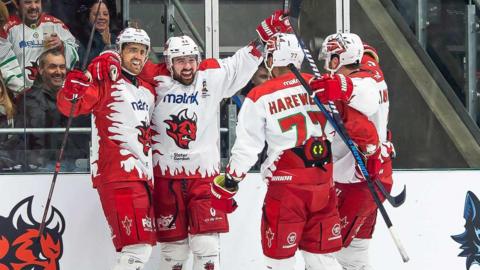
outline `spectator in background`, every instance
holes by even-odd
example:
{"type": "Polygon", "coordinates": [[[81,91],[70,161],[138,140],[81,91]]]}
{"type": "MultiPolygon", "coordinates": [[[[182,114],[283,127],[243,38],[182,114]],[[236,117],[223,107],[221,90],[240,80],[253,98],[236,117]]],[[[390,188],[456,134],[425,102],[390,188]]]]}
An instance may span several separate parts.
{"type": "MultiPolygon", "coordinates": [[[[53,48],[42,53],[39,58],[39,75],[34,82],[33,86],[25,91],[18,99],[17,107],[21,108],[15,118],[15,127],[20,128],[52,128],[65,127],[68,119],[57,110],[56,103],[57,92],[63,84],[66,74],[66,64],[64,55],[60,48],[53,48]]],[[[63,137],[63,133],[30,133],[26,135],[27,157],[24,157],[24,135],[14,135],[4,143],[3,150],[11,150],[11,159],[15,159],[20,163],[26,162],[30,169],[53,170],[57,156],[57,151],[61,146],[63,137]]],[[[75,169],[75,163],[76,159],[87,159],[89,155],[88,146],[89,138],[89,134],[72,134],[68,141],[67,150],[62,165],[64,169],[71,170],[75,169]]],[[[83,117],[78,117],[73,120],[72,126],[80,126],[87,127],[90,125],[88,116],[83,117]]]]}
{"type": "MultiPolygon", "coordinates": [[[[7,88],[3,80],[1,75],[0,77],[0,109],[2,112],[0,115],[0,128],[9,128],[13,127],[13,120],[15,109],[13,104],[11,92],[7,88]]],[[[11,159],[8,152],[0,148],[0,170],[3,170],[5,168],[12,168],[18,163],[11,159]]],[[[0,143],[4,142],[8,139],[7,134],[0,134],[0,143]]]]}
{"type": "Polygon", "coordinates": [[[78,52],[79,52],[79,64],[83,63],[85,57],[89,57],[87,63],[90,63],[92,59],[99,55],[104,49],[108,49],[115,43],[116,35],[111,31],[110,10],[111,10],[107,4],[103,2],[100,5],[100,9],[98,9],[98,2],[93,2],[88,5],[82,5],[79,11],[80,15],[80,26],[75,32],[80,44],[78,52]],[[88,43],[92,26],[95,20],[97,10],[99,11],[97,21],[95,24],[95,31],[93,40],[91,50],[88,56],[86,56],[86,50],[88,43]]]}
{"type": "MultiPolygon", "coordinates": [[[[0,1],[0,71],[2,75],[3,82],[9,90],[13,91],[17,95],[24,87],[23,75],[19,65],[18,60],[16,56],[13,51],[11,43],[7,39],[6,33],[3,28],[9,19],[9,12],[6,4],[0,1]]],[[[7,97],[6,93],[2,92],[0,94],[3,97],[7,97]]],[[[4,114],[6,111],[1,111],[0,107],[0,114],[4,114]]]]}
{"type": "Polygon", "coordinates": [[[41,0],[19,0],[18,4],[19,10],[17,15],[11,14],[10,18],[4,28],[7,34],[7,39],[13,46],[13,50],[19,61],[20,66],[24,69],[27,83],[27,87],[32,85],[38,70],[37,59],[44,50],[56,48],[63,52],[66,58],[66,68],[72,68],[78,60],[77,47],[75,39],[64,24],[58,19],[42,12],[42,4],[41,0]]]}

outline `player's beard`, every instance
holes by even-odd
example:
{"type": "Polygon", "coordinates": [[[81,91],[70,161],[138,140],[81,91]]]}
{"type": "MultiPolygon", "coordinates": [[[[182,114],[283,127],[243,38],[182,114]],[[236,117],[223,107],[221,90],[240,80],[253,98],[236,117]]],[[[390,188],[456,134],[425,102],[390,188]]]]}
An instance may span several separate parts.
{"type": "Polygon", "coordinates": [[[195,78],[196,73],[193,70],[192,73],[192,77],[188,79],[185,78],[180,75],[182,74],[177,74],[177,72],[174,72],[173,76],[173,80],[174,79],[182,84],[186,86],[188,86],[192,84],[195,78]]]}

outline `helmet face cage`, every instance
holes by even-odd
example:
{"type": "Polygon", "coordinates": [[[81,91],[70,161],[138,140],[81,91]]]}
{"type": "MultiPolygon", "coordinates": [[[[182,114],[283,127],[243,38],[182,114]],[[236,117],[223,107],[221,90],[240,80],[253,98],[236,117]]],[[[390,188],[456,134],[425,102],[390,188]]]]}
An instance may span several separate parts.
{"type": "Polygon", "coordinates": [[[285,67],[292,63],[299,70],[304,58],[304,54],[301,48],[295,35],[282,33],[277,33],[268,40],[264,52],[264,58],[265,66],[270,73],[273,67],[285,67]],[[268,64],[268,56],[272,56],[272,63],[270,67],[268,64]]]}
{"type": "Polygon", "coordinates": [[[164,53],[165,61],[167,65],[168,70],[173,74],[173,58],[178,57],[193,55],[197,57],[198,64],[201,60],[201,55],[197,45],[189,36],[180,36],[178,37],[173,37],[169,38],[165,44],[164,53]]]}
{"type": "Polygon", "coordinates": [[[119,35],[116,40],[116,44],[118,52],[121,53],[124,44],[129,43],[134,43],[141,44],[147,46],[147,57],[145,58],[145,62],[148,58],[148,54],[150,50],[151,46],[150,39],[147,33],[142,29],[130,28],[125,28],[119,35]]]}
{"type": "Polygon", "coordinates": [[[325,69],[333,73],[343,66],[353,64],[357,64],[361,61],[364,51],[363,44],[359,36],[355,34],[351,33],[338,33],[327,36],[322,45],[321,51],[319,55],[319,60],[325,60],[325,69]],[[335,69],[330,68],[330,63],[334,56],[338,56],[339,60],[339,64],[335,69]]]}

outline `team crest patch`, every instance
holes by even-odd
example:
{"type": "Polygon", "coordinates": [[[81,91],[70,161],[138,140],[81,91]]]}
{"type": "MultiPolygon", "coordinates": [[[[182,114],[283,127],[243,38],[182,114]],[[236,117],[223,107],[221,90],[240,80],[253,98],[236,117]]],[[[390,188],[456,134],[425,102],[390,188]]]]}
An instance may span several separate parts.
{"type": "Polygon", "coordinates": [[[43,269],[56,270],[60,269],[59,262],[63,253],[63,241],[62,237],[65,229],[65,219],[59,210],[51,206],[50,215],[46,222],[44,233],[38,241],[38,236],[40,223],[33,218],[32,209],[33,195],[24,199],[13,207],[8,217],[4,217],[0,216],[0,269],[4,270],[25,269],[43,269]]]}
{"type": "Polygon", "coordinates": [[[461,245],[460,248],[464,250],[457,255],[460,257],[466,257],[466,269],[468,270],[474,264],[480,265],[480,201],[472,191],[468,191],[466,195],[463,218],[465,219],[465,230],[463,233],[456,235],[451,235],[452,239],[461,245]]]}
{"type": "Polygon", "coordinates": [[[163,121],[169,126],[166,132],[168,136],[172,138],[177,146],[183,149],[189,149],[189,143],[196,140],[197,124],[197,116],[194,112],[190,118],[187,113],[187,109],[183,109],[176,115],[170,115],[171,119],[163,121]]]}
{"type": "Polygon", "coordinates": [[[213,262],[212,261],[208,261],[208,262],[204,264],[204,269],[207,270],[214,270],[215,268],[215,266],[213,262]]]}

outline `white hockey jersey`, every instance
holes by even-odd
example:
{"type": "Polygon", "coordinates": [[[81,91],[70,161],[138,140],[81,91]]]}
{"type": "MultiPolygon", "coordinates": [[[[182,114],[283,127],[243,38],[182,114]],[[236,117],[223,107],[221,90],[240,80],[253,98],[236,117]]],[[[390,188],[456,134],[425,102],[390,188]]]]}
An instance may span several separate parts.
{"type": "Polygon", "coordinates": [[[20,66],[24,69],[27,83],[27,88],[31,86],[36,75],[38,66],[37,59],[44,50],[44,29],[48,28],[52,28],[54,33],[56,33],[63,42],[67,67],[69,69],[73,68],[78,59],[77,47],[76,40],[63,23],[62,21],[52,16],[42,13],[39,19],[39,22],[36,28],[31,28],[22,23],[21,19],[15,16],[10,16],[9,20],[5,26],[8,41],[13,45],[13,50],[18,59],[20,66]],[[23,31],[25,31],[25,38],[23,35],[23,31]]]}
{"type": "Polygon", "coordinates": [[[191,85],[186,86],[173,79],[167,70],[164,63],[155,65],[151,64],[146,65],[142,71],[143,77],[153,77],[157,85],[156,89],[157,99],[152,119],[153,138],[152,136],[154,169],[155,177],[174,178],[196,178],[213,176],[219,173],[220,167],[220,152],[219,148],[220,140],[218,111],[221,100],[233,95],[247,83],[257,69],[262,60],[261,55],[255,47],[249,45],[239,50],[231,57],[219,60],[215,59],[206,59],[199,64],[199,68],[191,85]]]}
{"type": "MultiPolygon", "coordinates": [[[[288,73],[270,80],[253,89],[248,95],[239,113],[236,133],[237,138],[233,147],[229,164],[226,169],[228,173],[237,178],[242,178],[257,161],[257,156],[263,149],[265,141],[268,145],[267,156],[261,167],[262,177],[268,181],[277,169],[278,161],[287,150],[302,145],[311,137],[315,137],[331,141],[336,137],[333,127],[327,120],[313,100],[300,83],[293,73],[288,73]]],[[[374,125],[363,115],[339,104],[339,111],[353,140],[363,147],[366,145],[378,142],[374,125]],[[356,128],[361,125],[361,129],[356,128]]],[[[312,76],[308,74],[301,75],[308,81],[312,76]]]]}
{"type": "MultiPolygon", "coordinates": [[[[361,70],[349,75],[354,85],[354,89],[352,93],[352,99],[348,105],[367,116],[370,121],[375,125],[380,142],[385,142],[387,139],[387,131],[389,108],[388,90],[381,71],[376,61],[369,57],[364,57],[368,59],[363,62],[361,70]]],[[[364,181],[363,177],[357,173],[355,168],[356,164],[355,160],[349,149],[338,135],[332,145],[334,168],[333,176],[335,181],[341,183],[355,183],[364,181]]]]}
{"type": "Polygon", "coordinates": [[[22,71],[19,65],[18,59],[13,51],[11,43],[4,37],[0,37],[0,68],[5,85],[16,95],[23,90],[24,86],[23,76],[22,71]]]}
{"type": "MultiPolygon", "coordinates": [[[[153,86],[139,79],[138,86],[133,85],[122,73],[120,79],[113,83],[106,81],[102,83],[96,83],[87,90],[84,96],[77,102],[75,115],[92,113],[92,145],[90,162],[92,178],[94,187],[111,182],[122,181],[146,181],[150,184],[153,177],[150,122],[155,100],[153,86]]],[[[69,115],[72,104],[66,99],[62,90],[60,90],[57,97],[57,106],[64,115],[69,115]]]]}
{"type": "MultiPolygon", "coordinates": [[[[325,119],[321,122],[313,122],[312,119],[319,119],[323,118],[318,108],[293,73],[288,73],[268,81],[252,90],[247,96],[239,112],[236,133],[236,140],[231,152],[230,160],[226,172],[236,177],[243,178],[255,163],[266,142],[268,146],[266,160],[262,163],[261,172],[264,179],[269,179],[276,169],[274,163],[282,154],[284,150],[290,149],[303,144],[309,137],[320,137],[324,135],[331,141],[333,130],[330,125],[326,125],[326,131],[322,128],[325,124],[325,119]]],[[[307,81],[312,75],[304,75],[307,81]]]]}

